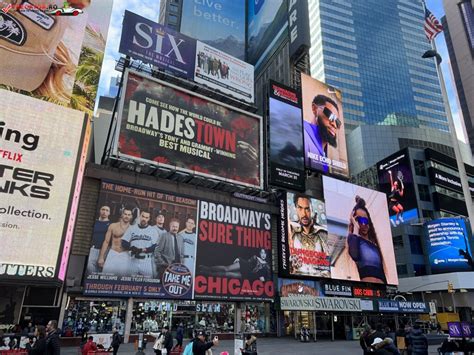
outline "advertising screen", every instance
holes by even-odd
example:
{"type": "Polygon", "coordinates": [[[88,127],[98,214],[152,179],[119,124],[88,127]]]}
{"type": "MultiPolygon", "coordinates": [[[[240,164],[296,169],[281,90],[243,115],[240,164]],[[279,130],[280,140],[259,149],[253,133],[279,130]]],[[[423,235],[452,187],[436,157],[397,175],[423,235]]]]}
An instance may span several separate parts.
{"type": "Polygon", "coordinates": [[[305,74],[301,74],[304,141],[304,156],[306,168],[326,174],[331,174],[346,177],[349,175],[345,135],[344,121],[341,92],[326,85],[305,74]]]}
{"type": "Polygon", "coordinates": [[[274,294],[274,287],[272,273],[271,214],[250,209],[204,201],[200,201],[199,205],[198,246],[196,257],[195,299],[221,299],[273,300],[274,294]]]}
{"type": "Polygon", "coordinates": [[[194,80],[197,82],[222,92],[225,94],[233,96],[238,99],[252,103],[254,102],[254,68],[253,66],[226,53],[210,46],[200,41],[197,41],[194,80]]]}
{"type": "Polygon", "coordinates": [[[213,1],[191,0],[184,0],[182,6],[182,18],[180,32],[186,35],[194,38],[235,57],[244,60],[245,56],[245,1],[231,1],[227,0],[213,1]]]}
{"type": "Polygon", "coordinates": [[[396,226],[418,218],[417,202],[416,197],[413,178],[408,150],[404,149],[396,153],[377,163],[377,167],[379,183],[379,190],[387,195],[388,205],[391,225],[396,226]]]}
{"type": "Polygon", "coordinates": [[[390,224],[389,220],[386,197],[383,193],[324,176],[323,181],[324,195],[326,203],[327,225],[329,235],[328,240],[335,245],[334,251],[331,255],[331,278],[339,279],[397,285],[398,280],[390,224]]]}
{"type": "Polygon", "coordinates": [[[116,137],[120,154],[150,163],[154,163],[209,177],[258,188],[262,188],[262,147],[261,134],[262,126],[260,117],[231,107],[181,89],[161,81],[149,79],[132,72],[127,72],[125,79],[125,91],[120,106],[121,125],[116,137]]]}
{"type": "Polygon", "coordinates": [[[248,22],[247,37],[247,62],[255,65],[268,49],[272,47],[272,42],[278,38],[283,30],[288,18],[287,7],[287,0],[248,0],[247,18],[248,22]]]}
{"type": "Polygon", "coordinates": [[[463,271],[473,271],[474,267],[467,229],[464,220],[459,218],[447,218],[443,219],[439,219],[428,222],[424,225],[428,247],[429,258],[432,272],[433,274],[463,271]]]}
{"type": "Polygon", "coordinates": [[[84,113],[41,100],[0,89],[0,246],[0,278],[11,277],[51,279],[58,276],[59,255],[62,251],[64,237],[69,214],[70,198],[75,187],[77,166],[82,147],[82,141],[85,133],[86,121],[84,113]]]}
{"type": "Polygon", "coordinates": [[[305,181],[304,170],[304,158],[301,115],[301,99],[299,94],[294,90],[281,84],[272,81],[270,82],[269,105],[269,173],[270,183],[272,184],[299,190],[304,190],[305,181]]]}

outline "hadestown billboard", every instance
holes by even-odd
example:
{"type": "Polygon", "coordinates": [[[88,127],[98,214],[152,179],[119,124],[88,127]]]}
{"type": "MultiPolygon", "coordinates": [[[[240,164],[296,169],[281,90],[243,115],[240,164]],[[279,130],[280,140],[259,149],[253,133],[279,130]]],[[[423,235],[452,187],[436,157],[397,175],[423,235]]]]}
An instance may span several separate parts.
{"type": "Polygon", "coordinates": [[[83,170],[85,154],[82,141],[90,131],[84,113],[23,95],[0,89],[0,179],[0,274],[0,278],[19,278],[64,279],[72,235],[72,231],[80,188],[80,174],[83,170]]]}

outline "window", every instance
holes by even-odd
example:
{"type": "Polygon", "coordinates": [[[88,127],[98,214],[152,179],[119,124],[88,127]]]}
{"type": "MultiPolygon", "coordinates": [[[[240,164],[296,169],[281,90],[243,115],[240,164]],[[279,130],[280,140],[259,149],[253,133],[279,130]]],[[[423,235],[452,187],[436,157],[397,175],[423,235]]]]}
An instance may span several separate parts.
{"type": "Polygon", "coordinates": [[[421,276],[426,275],[426,269],[425,265],[421,264],[414,264],[413,267],[414,267],[414,271],[416,276],[421,276]]]}
{"type": "Polygon", "coordinates": [[[394,249],[402,249],[404,246],[403,240],[403,236],[399,235],[400,236],[395,236],[393,237],[393,241],[394,249]]]}
{"type": "Polygon", "coordinates": [[[422,210],[423,219],[424,218],[434,219],[434,212],[429,210],[422,210]]]}
{"type": "Polygon", "coordinates": [[[424,165],[424,161],[416,160],[414,160],[414,164],[415,170],[416,175],[421,176],[426,176],[426,171],[424,165]]]}
{"type": "Polygon", "coordinates": [[[172,12],[177,13],[178,11],[178,6],[175,4],[170,4],[169,6],[169,10],[172,12]]]}
{"type": "Polygon", "coordinates": [[[423,255],[423,250],[419,235],[409,235],[411,253],[417,255],[423,255]]]}
{"type": "Polygon", "coordinates": [[[419,197],[421,201],[431,201],[428,185],[418,184],[419,197]]]}
{"type": "Polygon", "coordinates": [[[178,17],[176,15],[170,14],[169,13],[168,19],[168,23],[173,25],[177,25],[178,23],[178,17]]]}
{"type": "Polygon", "coordinates": [[[407,269],[407,265],[403,264],[404,265],[400,264],[397,264],[397,271],[398,275],[407,275],[408,273],[407,269]]]}

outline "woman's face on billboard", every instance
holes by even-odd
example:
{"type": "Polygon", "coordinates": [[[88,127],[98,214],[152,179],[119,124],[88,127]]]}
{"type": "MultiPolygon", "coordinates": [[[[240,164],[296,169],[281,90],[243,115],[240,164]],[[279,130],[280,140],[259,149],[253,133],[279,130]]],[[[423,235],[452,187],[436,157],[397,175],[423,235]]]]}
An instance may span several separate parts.
{"type": "Polygon", "coordinates": [[[357,211],[356,209],[355,219],[359,225],[359,230],[361,235],[363,236],[367,236],[369,229],[369,223],[368,216],[365,210],[359,209],[357,211]]]}

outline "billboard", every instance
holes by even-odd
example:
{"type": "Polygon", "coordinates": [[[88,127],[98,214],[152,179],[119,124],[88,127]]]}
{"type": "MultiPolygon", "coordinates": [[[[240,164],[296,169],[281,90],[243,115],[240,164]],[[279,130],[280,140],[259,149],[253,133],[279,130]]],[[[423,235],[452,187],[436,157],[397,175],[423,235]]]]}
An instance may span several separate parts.
{"type": "Polygon", "coordinates": [[[125,9],[119,52],[130,57],[172,72],[176,75],[190,79],[193,78],[196,44],[195,40],[164,26],[129,11],[125,9]]]}
{"type": "Polygon", "coordinates": [[[182,6],[182,19],[186,20],[181,22],[180,32],[199,40],[211,46],[242,60],[245,60],[245,1],[206,1],[184,0],[182,6]]]}
{"type": "Polygon", "coordinates": [[[345,177],[349,176],[347,152],[346,148],[345,131],[341,92],[305,74],[301,74],[302,99],[303,119],[305,165],[307,169],[327,174],[331,174],[345,177]]]}
{"type": "Polygon", "coordinates": [[[379,184],[379,190],[387,195],[390,220],[391,224],[395,227],[400,224],[406,223],[414,219],[418,219],[418,213],[416,196],[408,149],[404,149],[388,157],[377,163],[377,168],[379,184]]]}
{"type": "Polygon", "coordinates": [[[304,190],[305,186],[305,182],[303,140],[301,114],[301,99],[299,94],[295,90],[283,85],[270,80],[269,107],[269,175],[270,183],[272,184],[299,190],[304,190]]]}
{"type": "Polygon", "coordinates": [[[330,272],[330,254],[332,250],[332,246],[328,244],[328,237],[325,205],[323,201],[314,198],[306,195],[287,192],[285,199],[280,199],[280,205],[279,226],[278,230],[279,236],[280,274],[283,276],[331,277],[330,272]]]}
{"type": "Polygon", "coordinates": [[[461,179],[457,176],[453,175],[432,167],[428,168],[428,172],[431,184],[438,185],[457,192],[463,194],[461,179]]]}
{"type": "Polygon", "coordinates": [[[248,25],[247,32],[247,62],[255,65],[273,46],[273,42],[279,38],[285,28],[288,19],[287,0],[252,0],[248,1],[247,14],[248,25]]]}
{"type": "Polygon", "coordinates": [[[194,79],[195,81],[234,97],[238,99],[252,103],[254,102],[254,68],[253,66],[226,53],[197,40],[194,79]]]}
{"type": "Polygon", "coordinates": [[[0,68],[0,88],[6,89],[87,112],[91,114],[94,108],[112,8],[112,0],[70,1],[69,4],[84,11],[77,16],[57,16],[44,14],[45,6],[63,7],[64,1],[60,0],[43,1],[33,0],[26,2],[6,0],[2,3],[13,7],[0,13],[0,22],[10,26],[0,26],[0,57],[2,61],[0,68]]]}
{"type": "Polygon", "coordinates": [[[328,241],[334,246],[331,255],[331,278],[367,282],[394,285],[398,285],[398,280],[391,231],[385,194],[352,184],[324,176],[323,181],[324,195],[326,203],[326,209],[328,234],[328,241]]]}
{"type": "Polygon", "coordinates": [[[255,210],[200,200],[199,207],[198,246],[196,260],[195,298],[207,299],[230,300],[274,300],[274,288],[272,270],[271,214],[255,210]]]}
{"type": "Polygon", "coordinates": [[[70,199],[76,187],[77,166],[83,147],[82,141],[85,133],[86,121],[84,113],[23,95],[0,89],[0,183],[0,238],[2,247],[0,251],[0,278],[11,277],[50,279],[58,277],[60,260],[59,256],[63,249],[63,238],[66,232],[71,204],[70,199]],[[38,245],[43,250],[48,252],[38,252],[38,245]]]}
{"type": "Polygon", "coordinates": [[[192,299],[197,236],[196,231],[198,201],[191,198],[106,181],[102,181],[92,239],[84,285],[84,294],[89,295],[121,296],[126,297],[153,297],[167,299],[192,299]]]}
{"type": "Polygon", "coordinates": [[[430,265],[433,274],[463,271],[474,271],[474,265],[469,240],[469,235],[467,231],[466,225],[464,220],[459,218],[447,218],[443,219],[439,219],[428,222],[424,225],[426,236],[430,265]]]}
{"type": "Polygon", "coordinates": [[[310,39],[308,4],[308,0],[289,0],[288,11],[289,35],[290,40],[289,43],[289,52],[290,58],[300,53],[302,49],[306,49],[311,46],[310,39]]]}
{"type": "Polygon", "coordinates": [[[150,163],[154,163],[205,176],[253,187],[261,188],[263,183],[262,176],[262,125],[260,117],[214,101],[158,80],[150,79],[128,70],[125,75],[125,93],[121,99],[119,115],[122,124],[117,132],[115,148],[124,156],[150,163]]]}

